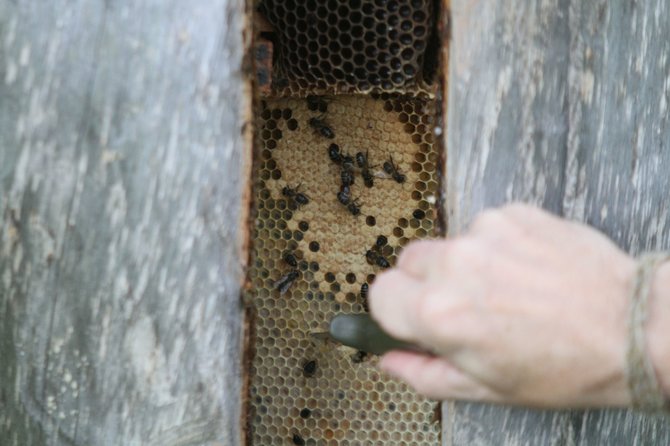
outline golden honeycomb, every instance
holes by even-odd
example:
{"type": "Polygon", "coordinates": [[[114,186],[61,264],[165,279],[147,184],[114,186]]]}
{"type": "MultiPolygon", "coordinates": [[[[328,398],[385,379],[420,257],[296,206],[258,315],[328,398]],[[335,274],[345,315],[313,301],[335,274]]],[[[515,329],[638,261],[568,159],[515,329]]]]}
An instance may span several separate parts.
{"type": "Polygon", "coordinates": [[[338,93],[397,92],[422,91],[425,84],[430,84],[435,70],[436,50],[436,30],[434,24],[436,0],[303,0],[259,0],[258,10],[274,28],[275,61],[273,87],[280,97],[307,91],[338,93]]]}
{"type": "Polygon", "coordinates": [[[433,141],[434,101],[391,94],[371,96],[342,95],[308,100],[297,98],[265,99],[261,104],[256,123],[255,219],[249,276],[251,287],[248,298],[255,309],[254,355],[250,367],[249,441],[254,445],[439,445],[439,424],[432,415],[436,402],[421,398],[403,384],[381,374],[375,366],[377,359],[312,334],[326,331],[330,320],[336,314],[366,311],[361,285],[372,282],[382,268],[368,263],[365,254],[382,234],[388,242],[377,251],[392,264],[409,240],[436,236],[440,155],[433,141]],[[360,167],[354,162],[354,181],[350,194],[360,202],[360,215],[355,216],[336,198],[342,183],[342,165],[330,160],[329,149],[333,143],[353,158],[359,152],[367,154],[373,187],[365,187],[360,167]],[[294,268],[284,259],[287,253],[295,255],[297,275],[283,295],[277,288],[294,268]],[[383,167],[391,158],[406,180],[400,184],[383,167]],[[334,134],[323,131],[309,124],[315,117],[334,134]],[[302,193],[308,202],[300,205],[294,193],[302,193]],[[283,194],[287,186],[293,191],[293,197],[283,194]]]}

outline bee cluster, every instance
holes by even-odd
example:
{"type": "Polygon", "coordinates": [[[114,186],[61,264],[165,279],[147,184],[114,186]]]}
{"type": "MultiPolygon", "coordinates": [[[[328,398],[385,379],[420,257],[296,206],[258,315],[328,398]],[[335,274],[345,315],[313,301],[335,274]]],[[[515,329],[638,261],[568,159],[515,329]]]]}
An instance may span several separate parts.
{"type": "MultiPolygon", "coordinates": [[[[354,217],[359,217],[362,205],[357,198],[352,198],[351,189],[354,184],[356,173],[360,174],[365,187],[370,188],[374,186],[374,177],[385,179],[391,179],[399,184],[405,183],[406,177],[394,162],[391,155],[382,163],[383,171],[373,173],[374,166],[369,163],[369,150],[357,152],[354,157],[340,149],[339,145],[335,143],[329,143],[326,152],[328,157],[337,167],[339,174],[339,190],[336,194],[337,201],[354,217]]],[[[321,116],[309,118],[308,124],[317,134],[326,139],[335,139],[335,132],[326,121],[324,116],[328,108],[328,102],[324,97],[310,95],[305,99],[309,110],[322,112],[321,116]]],[[[274,284],[280,295],[284,295],[300,275],[293,253],[287,253],[284,258],[285,262],[292,268],[274,284]]],[[[379,235],[373,249],[367,250],[365,254],[368,264],[384,269],[388,268],[392,265],[380,250],[388,243],[387,236],[379,235]]],[[[287,185],[282,188],[282,195],[288,199],[296,210],[309,203],[309,198],[306,194],[299,191],[301,183],[294,187],[287,185]]],[[[310,245],[310,251],[317,251],[318,242],[312,241],[310,245]]],[[[364,304],[365,311],[367,311],[367,292],[366,292],[364,304]]],[[[364,284],[367,290],[368,282],[364,284]]]]}
{"type": "Polygon", "coordinates": [[[336,314],[368,311],[368,291],[377,274],[393,265],[402,249],[412,239],[435,236],[435,198],[438,193],[438,155],[432,140],[432,115],[427,108],[427,101],[388,95],[373,98],[348,96],[275,99],[264,101],[259,114],[256,199],[256,223],[253,231],[252,266],[249,274],[253,289],[252,301],[257,312],[255,350],[251,372],[252,444],[345,445],[372,443],[432,445],[437,443],[437,427],[431,423],[432,403],[414,394],[406,385],[387,380],[372,366],[376,360],[365,352],[341,350],[329,342],[315,342],[310,334],[327,330],[328,321],[336,314]]]}

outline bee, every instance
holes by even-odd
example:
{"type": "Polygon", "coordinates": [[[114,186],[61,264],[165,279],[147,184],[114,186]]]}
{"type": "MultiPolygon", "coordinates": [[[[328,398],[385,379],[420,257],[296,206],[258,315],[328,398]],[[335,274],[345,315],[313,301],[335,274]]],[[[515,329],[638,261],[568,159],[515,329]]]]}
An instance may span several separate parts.
{"type": "Polygon", "coordinates": [[[351,200],[350,187],[346,185],[342,185],[337,195],[338,201],[345,206],[349,204],[350,200],[351,200]]]}
{"type": "Polygon", "coordinates": [[[375,248],[378,250],[381,250],[388,242],[388,241],[387,237],[383,235],[379,235],[376,240],[375,244],[375,248]]]}
{"type": "Polygon", "coordinates": [[[294,198],[294,200],[297,204],[299,207],[305,205],[309,203],[309,199],[308,196],[302,193],[297,193],[294,198]]]}
{"type": "Polygon", "coordinates": [[[316,360],[309,360],[304,363],[302,367],[303,375],[306,377],[313,377],[315,374],[317,370],[317,364],[316,360]]]}
{"type": "Polygon", "coordinates": [[[349,202],[347,206],[348,211],[354,216],[356,216],[360,215],[361,211],[361,209],[360,211],[361,206],[358,202],[358,198],[354,200],[349,202]]]}
{"type": "Polygon", "coordinates": [[[311,117],[308,122],[310,126],[314,128],[321,136],[331,139],[335,137],[334,131],[330,128],[326,122],[321,118],[311,117]]]}
{"type": "Polygon", "coordinates": [[[337,144],[333,143],[328,148],[328,153],[330,160],[336,163],[336,164],[340,164],[342,161],[342,154],[341,154],[339,146],[337,144]]]}
{"type": "Polygon", "coordinates": [[[343,154],[342,157],[342,162],[343,168],[345,168],[349,170],[353,170],[354,166],[354,158],[347,154],[343,154]]]}
{"type": "Polygon", "coordinates": [[[280,295],[282,295],[286,293],[298,277],[299,277],[300,273],[297,269],[293,269],[287,273],[274,283],[274,288],[278,290],[280,295]]]}
{"type": "Polygon", "coordinates": [[[373,176],[368,169],[364,169],[360,172],[363,178],[364,185],[369,188],[372,188],[374,184],[373,177],[373,176]]]}
{"type": "Polygon", "coordinates": [[[289,186],[284,186],[282,190],[282,195],[288,198],[293,200],[298,206],[302,206],[309,203],[309,197],[305,194],[299,192],[300,184],[293,188],[289,186]]]}
{"type": "Polygon", "coordinates": [[[287,185],[282,188],[282,195],[283,195],[288,198],[290,198],[294,197],[296,193],[296,189],[299,188],[300,185],[298,185],[295,189],[287,185]]]}
{"type": "Polygon", "coordinates": [[[294,268],[297,268],[298,264],[297,260],[294,254],[289,252],[287,252],[283,257],[284,262],[290,266],[294,268]]]}
{"type": "Polygon", "coordinates": [[[292,436],[292,443],[297,446],[303,446],[306,444],[305,441],[302,436],[298,433],[293,433],[292,436]]]}
{"type": "Polygon", "coordinates": [[[369,310],[367,297],[368,297],[369,284],[366,282],[361,285],[360,294],[360,295],[362,302],[362,306],[364,310],[364,311],[368,312],[369,310]]]}
{"type": "Polygon", "coordinates": [[[420,209],[416,209],[412,214],[414,218],[420,220],[426,217],[426,213],[424,210],[420,209]]]}
{"type": "Polygon", "coordinates": [[[361,298],[365,300],[367,299],[369,288],[369,286],[367,282],[366,282],[361,285],[360,294],[361,298]]]}
{"type": "Polygon", "coordinates": [[[368,158],[368,153],[366,150],[366,153],[358,152],[355,157],[357,165],[361,170],[361,174],[363,178],[365,186],[369,188],[373,187],[374,183],[372,174],[370,171],[371,166],[369,165],[368,158]]]}
{"type": "Polygon", "coordinates": [[[376,252],[372,250],[367,250],[365,254],[366,259],[367,263],[371,265],[375,265],[379,256],[380,255],[376,252]]]}
{"type": "Polygon", "coordinates": [[[368,163],[368,152],[366,151],[365,155],[361,152],[356,153],[355,157],[358,167],[362,169],[369,169],[370,167],[368,163]]]}
{"type": "Polygon", "coordinates": [[[353,184],[354,182],[354,175],[352,170],[343,167],[340,174],[341,182],[343,186],[349,186],[353,184]]]}
{"type": "Polygon", "coordinates": [[[319,112],[324,113],[327,111],[328,101],[322,97],[313,95],[309,95],[305,98],[307,103],[309,111],[321,111],[319,112]]]}
{"type": "Polygon", "coordinates": [[[377,266],[382,267],[380,268],[386,269],[390,267],[390,263],[389,262],[386,258],[381,255],[378,255],[375,262],[377,266]]]}
{"type": "Polygon", "coordinates": [[[389,175],[398,183],[404,183],[406,179],[406,176],[400,172],[398,168],[393,161],[392,157],[389,157],[389,160],[383,163],[383,170],[389,175]]]}
{"type": "Polygon", "coordinates": [[[351,356],[352,363],[357,364],[361,363],[367,358],[368,354],[368,353],[364,351],[359,350],[351,356]]]}

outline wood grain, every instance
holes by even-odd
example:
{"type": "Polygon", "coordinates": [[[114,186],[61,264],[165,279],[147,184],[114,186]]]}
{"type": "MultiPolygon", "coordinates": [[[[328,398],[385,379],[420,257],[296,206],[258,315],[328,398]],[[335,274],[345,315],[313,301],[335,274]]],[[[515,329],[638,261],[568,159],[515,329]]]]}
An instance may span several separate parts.
{"type": "Polygon", "coordinates": [[[13,445],[155,444],[160,445],[240,444],[241,332],[240,286],[245,258],[241,244],[246,226],[239,221],[246,214],[247,162],[242,133],[248,102],[242,70],[244,2],[227,0],[105,2],[56,0],[48,2],[0,2],[0,358],[0,444],[13,445]]]}
{"type": "MultiPolygon", "coordinates": [[[[459,233],[481,209],[516,200],[538,204],[560,215],[589,223],[613,238],[618,245],[632,253],[653,249],[668,249],[668,205],[670,185],[670,152],[666,147],[670,138],[668,125],[670,13],[664,1],[625,2],[529,1],[506,0],[501,2],[452,0],[452,37],[449,80],[448,153],[448,210],[451,234],[459,233]]],[[[444,445],[552,445],[669,444],[670,424],[664,419],[621,410],[558,412],[538,411],[479,404],[450,403],[444,406],[444,445]]]]}

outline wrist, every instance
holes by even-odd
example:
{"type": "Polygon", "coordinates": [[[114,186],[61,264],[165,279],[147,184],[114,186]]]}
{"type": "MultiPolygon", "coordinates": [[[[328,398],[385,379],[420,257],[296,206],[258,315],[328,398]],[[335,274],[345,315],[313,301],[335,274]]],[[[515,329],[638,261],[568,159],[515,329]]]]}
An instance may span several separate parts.
{"type": "Polygon", "coordinates": [[[663,390],[666,401],[670,401],[670,262],[665,262],[657,268],[652,284],[647,319],[647,331],[648,353],[655,370],[658,382],[663,390]]]}

